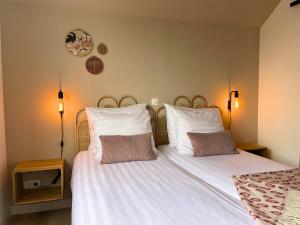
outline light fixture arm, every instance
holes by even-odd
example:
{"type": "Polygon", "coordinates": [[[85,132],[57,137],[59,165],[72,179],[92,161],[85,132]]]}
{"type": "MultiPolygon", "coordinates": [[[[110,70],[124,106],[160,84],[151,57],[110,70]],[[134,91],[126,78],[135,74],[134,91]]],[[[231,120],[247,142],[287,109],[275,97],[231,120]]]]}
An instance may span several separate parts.
{"type": "Polygon", "coordinates": [[[60,158],[62,158],[64,145],[64,136],[63,121],[64,123],[63,118],[63,113],[61,113],[61,137],[60,148],[61,146],[60,158]]]}

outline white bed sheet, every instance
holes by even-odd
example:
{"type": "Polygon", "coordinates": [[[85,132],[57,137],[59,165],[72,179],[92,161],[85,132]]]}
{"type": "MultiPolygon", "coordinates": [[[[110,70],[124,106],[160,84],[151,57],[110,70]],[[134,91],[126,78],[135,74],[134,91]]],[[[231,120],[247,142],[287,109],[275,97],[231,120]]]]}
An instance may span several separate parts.
{"type": "Polygon", "coordinates": [[[238,201],[223,196],[205,184],[198,178],[194,178],[180,168],[173,165],[165,158],[160,155],[157,160],[144,162],[134,162],[105,165],[101,165],[95,162],[90,152],[85,151],[78,154],[75,159],[73,168],[71,185],[73,194],[72,211],[72,225],[182,225],[186,224],[191,225],[240,225],[256,224],[255,222],[243,208],[238,201]]]}
{"type": "Polygon", "coordinates": [[[235,187],[232,179],[232,175],[237,175],[261,172],[266,172],[282,170],[291,169],[292,167],[258,156],[241,150],[239,150],[240,154],[224,155],[211,156],[201,157],[194,157],[190,155],[184,154],[179,154],[175,148],[171,148],[167,145],[163,145],[158,147],[161,153],[174,163],[193,175],[201,179],[213,187],[219,190],[228,194],[236,199],[240,199],[235,187]]]}

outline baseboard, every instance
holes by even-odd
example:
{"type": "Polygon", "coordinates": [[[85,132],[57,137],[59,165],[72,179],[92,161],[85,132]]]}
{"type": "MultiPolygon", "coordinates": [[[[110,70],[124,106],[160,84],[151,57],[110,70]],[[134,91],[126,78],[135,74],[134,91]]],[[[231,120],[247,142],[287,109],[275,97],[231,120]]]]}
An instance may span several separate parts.
{"type": "Polygon", "coordinates": [[[3,221],[0,221],[0,225],[7,225],[7,224],[9,220],[9,216],[6,217],[6,219],[5,217],[3,221]]]}
{"type": "Polygon", "coordinates": [[[5,207],[7,208],[1,208],[0,213],[1,211],[0,220],[0,225],[5,225],[7,224],[10,217],[10,214],[9,207],[5,207]]]}
{"type": "Polygon", "coordinates": [[[66,199],[62,200],[56,201],[41,203],[34,204],[20,205],[12,206],[11,209],[11,215],[25,214],[37,212],[53,210],[58,209],[66,208],[71,207],[72,201],[71,199],[66,199]]]}

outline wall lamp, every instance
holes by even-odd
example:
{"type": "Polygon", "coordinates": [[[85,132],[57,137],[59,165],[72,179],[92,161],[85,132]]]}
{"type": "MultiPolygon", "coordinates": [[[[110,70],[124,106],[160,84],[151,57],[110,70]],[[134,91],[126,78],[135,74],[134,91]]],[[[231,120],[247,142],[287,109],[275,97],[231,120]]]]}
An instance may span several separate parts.
{"type": "Polygon", "coordinates": [[[61,121],[61,143],[60,141],[61,152],[60,157],[62,158],[64,143],[64,138],[63,121],[64,108],[63,97],[63,93],[61,89],[60,89],[58,93],[58,110],[60,115],[61,121]]]}
{"type": "Polygon", "coordinates": [[[58,106],[58,110],[61,116],[61,118],[64,112],[64,107],[63,98],[63,94],[62,90],[59,90],[58,95],[58,101],[59,99],[58,106]]]}
{"type": "Polygon", "coordinates": [[[228,105],[227,110],[228,108],[228,118],[229,116],[228,121],[229,119],[228,124],[228,129],[230,129],[231,125],[231,118],[232,102],[232,97],[234,94],[235,102],[234,104],[235,108],[239,108],[239,100],[238,102],[239,95],[239,91],[237,90],[234,91],[229,91],[228,105]]]}
{"type": "MultiPolygon", "coordinates": [[[[58,93],[58,111],[60,115],[61,123],[61,134],[60,151],[60,158],[62,158],[64,143],[64,137],[63,120],[64,109],[63,96],[63,92],[60,86],[60,89],[58,93]]],[[[61,177],[61,173],[59,169],[58,172],[55,178],[53,179],[52,184],[56,184],[60,177],[61,177]]],[[[61,84],[60,85],[61,87],[61,84]]]]}
{"type": "Polygon", "coordinates": [[[228,102],[228,111],[231,111],[232,95],[233,94],[234,94],[235,102],[235,108],[239,108],[239,104],[238,99],[239,95],[239,91],[235,90],[236,91],[230,91],[228,102]]]}

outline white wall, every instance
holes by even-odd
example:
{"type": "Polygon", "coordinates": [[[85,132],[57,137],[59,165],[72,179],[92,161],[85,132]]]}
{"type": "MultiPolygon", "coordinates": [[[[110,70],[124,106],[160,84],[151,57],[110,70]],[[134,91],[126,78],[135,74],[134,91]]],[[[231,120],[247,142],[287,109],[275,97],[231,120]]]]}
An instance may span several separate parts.
{"type": "Polygon", "coordinates": [[[292,165],[299,166],[300,140],[300,5],[293,8],[289,7],[290,0],[282,0],[271,16],[262,27],[260,33],[259,91],[258,132],[258,142],[271,148],[271,157],[276,160],[292,165]]]}
{"type": "Polygon", "coordinates": [[[2,72],[1,41],[1,22],[0,25],[0,225],[4,223],[6,220],[9,213],[8,213],[9,208],[8,189],[7,172],[6,151],[5,137],[4,114],[3,93],[3,79],[2,72]]]}

